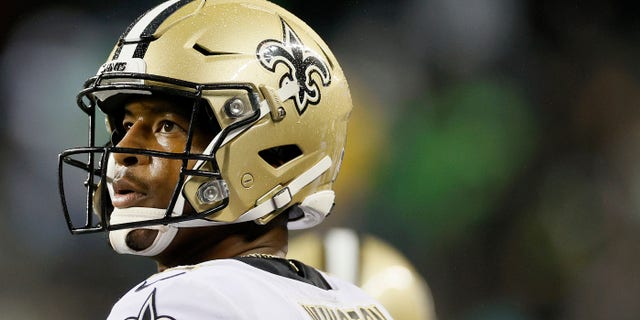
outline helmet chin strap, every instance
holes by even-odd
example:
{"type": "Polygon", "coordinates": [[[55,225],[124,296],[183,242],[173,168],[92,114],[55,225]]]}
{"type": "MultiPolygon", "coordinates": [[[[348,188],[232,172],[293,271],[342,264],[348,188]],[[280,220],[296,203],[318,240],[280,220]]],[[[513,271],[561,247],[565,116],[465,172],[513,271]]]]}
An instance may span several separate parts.
{"type": "MultiPolygon", "coordinates": [[[[118,253],[145,256],[156,256],[165,250],[174,239],[178,231],[178,227],[170,224],[168,225],[157,225],[135,228],[116,230],[109,232],[109,240],[114,250],[118,253]],[[155,238],[150,246],[142,250],[135,250],[127,245],[126,240],[128,234],[133,231],[142,229],[153,230],[157,231],[155,238]]],[[[133,222],[138,222],[147,220],[160,219],[165,216],[166,209],[142,207],[131,207],[129,208],[115,208],[111,215],[110,220],[110,224],[119,224],[133,222]]],[[[172,215],[177,216],[181,215],[184,207],[184,198],[181,194],[176,202],[175,209],[172,215]]]]}

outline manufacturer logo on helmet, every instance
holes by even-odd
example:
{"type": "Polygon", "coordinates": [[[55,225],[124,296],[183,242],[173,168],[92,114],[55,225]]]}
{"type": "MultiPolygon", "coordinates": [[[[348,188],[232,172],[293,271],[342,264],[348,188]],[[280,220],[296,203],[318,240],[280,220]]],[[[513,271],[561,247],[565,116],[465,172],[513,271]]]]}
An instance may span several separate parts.
{"type": "Polygon", "coordinates": [[[257,48],[257,56],[261,64],[271,72],[275,72],[276,67],[281,63],[289,69],[281,78],[279,84],[281,91],[287,92],[286,96],[281,97],[284,101],[292,97],[299,113],[300,114],[304,113],[309,104],[314,105],[318,104],[321,99],[321,92],[320,87],[312,75],[317,74],[321,81],[322,87],[327,87],[331,81],[331,75],[326,62],[318,55],[304,45],[298,36],[288,24],[281,18],[283,30],[283,41],[269,39],[261,42],[257,48]]]}

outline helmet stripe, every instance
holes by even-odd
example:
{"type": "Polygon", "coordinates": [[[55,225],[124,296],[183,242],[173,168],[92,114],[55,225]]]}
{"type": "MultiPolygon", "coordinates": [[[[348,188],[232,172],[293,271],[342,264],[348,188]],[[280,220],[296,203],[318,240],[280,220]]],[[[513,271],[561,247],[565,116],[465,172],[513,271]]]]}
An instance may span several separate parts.
{"type": "Polygon", "coordinates": [[[120,59],[139,58],[143,58],[148,48],[152,35],[162,23],[172,14],[185,5],[194,0],[171,0],[163,3],[152,9],[141,16],[129,27],[121,37],[117,48],[112,60],[120,59]]]}

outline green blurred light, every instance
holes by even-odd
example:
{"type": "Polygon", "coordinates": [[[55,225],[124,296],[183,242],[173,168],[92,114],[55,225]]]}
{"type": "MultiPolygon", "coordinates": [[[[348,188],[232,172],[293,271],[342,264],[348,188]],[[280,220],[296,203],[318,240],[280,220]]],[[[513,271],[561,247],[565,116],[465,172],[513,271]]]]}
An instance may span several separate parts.
{"type": "Polygon", "coordinates": [[[511,86],[492,82],[479,82],[451,87],[433,98],[415,102],[408,108],[413,111],[400,120],[393,134],[390,161],[381,171],[386,173],[380,182],[381,190],[396,214],[400,214],[415,236],[425,237],[425,231],[429,237],[457,237],[477,223],[486,220],[491,214],[493,205],[498,201],[502,193],[521,168],[526,165],[535,143],[535,121],[522,95],[511,86]]]}

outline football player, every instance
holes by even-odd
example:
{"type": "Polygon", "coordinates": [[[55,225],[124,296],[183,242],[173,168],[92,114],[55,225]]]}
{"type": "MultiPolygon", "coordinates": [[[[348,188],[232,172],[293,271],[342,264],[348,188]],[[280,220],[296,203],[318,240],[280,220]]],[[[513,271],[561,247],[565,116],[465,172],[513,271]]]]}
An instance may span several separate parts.
{"type": "Polygon", "coordinates": [[[323,232],[313,231],[307,231],[292,238],[289,243],[288,257],[302,261],[307,264],[360,286],[366,292],[383,304],[389,312],[395,319],[409,320],[437,320],[433,298],[428,284],[407,258],[391,245],[383,240],[369,234],[358,233],[354,230],[345,228],[332,228],[323,232]]]}
{"type": "Polygon", "coordinates": [[[383,306],[355,286],[287,257],[288,229],[307,229],[322,222],[334,205],[333,187],[343,155],[347,122],[352,106],[347,81],[336,59],[322,39],[300,19],[270,2],[259,0],[169,0],[147,11],[129,26],[95,76],[87,80],[76,102],[89,119],[89,146],[65,150],[59,157],[60,192],[68,226],[73,234],[107,231],[112,248],[119,253],[152,257],[157,263],[159,271],[126,293],[113,307],[108,319],[392,319],[383,306]],[[77,177],[77,171],[85,172],[78,184],[86,192],[80,221],[76,220],[75,198],[68,178],[77,177]],[[97,129],[102,114],[107,125],[108,141],[101,142],[97,129]]]}

